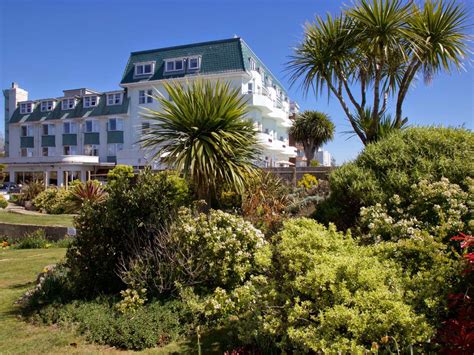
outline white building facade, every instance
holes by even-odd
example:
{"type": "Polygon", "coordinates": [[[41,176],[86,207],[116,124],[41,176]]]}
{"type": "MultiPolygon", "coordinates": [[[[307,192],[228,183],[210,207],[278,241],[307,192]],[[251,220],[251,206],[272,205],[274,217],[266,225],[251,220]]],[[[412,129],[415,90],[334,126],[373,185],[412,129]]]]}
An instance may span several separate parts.
{"type": "Polygon", "coordinates": [[[149,96],[156,90],[167,97],[162,85],[168,81],[188,83],[196,79],[227,82],[239,90],[249,106],[247,118],[254,123],[262,150],[258,164],[262,166],[286,166],[290,158],[296,157],[296,148],[289,146],[287,130],[292,125],[289,117],[290,103],[287,93],[279,82],[241,38],[186,45],[131,53],[120,84],[121,90],[106,92],[99,92],[84,88],[64,91],[61,97],[29,101],[27,92],[14,83],[10,89],[4,90],[5,102],[5,127],[6,157],[1,162],[6,164],[12,182],[30,181],[34,179],[44,179],[46,184],[63,185],[74,179],[86,180],[91,175],[103,173],[117,164],[129,165],[139,169],[150,164],[154,168],[166,168],[149,159],[151,155],[142,149],[138,143],[143,131],[150,123],[141,116],[146,108],[160,109],[159,104],[149,96]]]}

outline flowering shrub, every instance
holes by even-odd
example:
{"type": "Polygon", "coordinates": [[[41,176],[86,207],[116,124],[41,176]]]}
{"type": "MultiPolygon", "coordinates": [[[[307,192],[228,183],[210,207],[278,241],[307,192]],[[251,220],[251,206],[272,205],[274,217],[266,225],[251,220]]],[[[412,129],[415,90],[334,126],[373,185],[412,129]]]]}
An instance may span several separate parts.
{"type": "Polygon", "coordinates": [[[0,208],[3,209],[7,207],[8,206],[8,202],[3,195],[0,195],[0,208]]]}
{"type": "MultiPolygon", "coordinates": [[[[328,229],[314,221],[302,218],[285,222],[283,230],[276,235],[272,266],[263,274],[251,277],[246,283],[231,290],[217,288],[211,296],[200,302],[188,294],[184,298],[190,300],[189,304],[211,321],[219,321],[235,331],[244,343],[255,343],[266,350],[276,345],[280,351],[305,352],[361,352],[368,351],[385,336],[395,339],[401,347],[429,340],[434,331],[422,314],[417,314],[414,307],[406,302],[401,267],[393,261],[378,257],[372,247],[358,246],[350,236],[337,232],[333,225],[328,229]]],[[[379,344],[381,350],[387,345],[379,344]]]]}
{"type": "Polygon", "coordinates": [[[369,207],[379,203],[383,206],[389,204],[389,199],[396,194],[400,197],[402,204],[410,203],[412,192],[411,186],[425,180],[429,183],[440,181],[444,177],[449,179],[450,183],[459,185],[463,191],[467,191],[467,177],[474,178],[474,133],[465,129],[459,129],[432,127],[416,127],[397,132],[382,140],[367,146],[354,162],[345,164],[335,170],[330,174],[331,196],[317,208],[316,215],[317,219],[325,223],[333,222],[342,230],[353,227],[357,222],[361,207],[369,207]]]}
{"type": "Polygon", "coordinates": [[[306,189],[311,189],[317,186],[318,184],[318,179],[314,176],[310,174],[304,174],[302,179],[299,180],[297,184],[298,187],[302,187],[306,189]]]}
{"type": "Polygon", "coordinates": [[[207,214],[193,214],[188,208],[182,208],[179,213],[174,224],[166,231],[156,233],[154,240],[145,249],[139,249],[128,259],[124,261],[122,276],[123,281],[131,288],[147,288],[151,294],[158,295],[175,291],[179,287],[193,286],[198,290],[211,290],[217,287],[231,288],[245,281],[252,272],[256,271],[259,265],[269,261],[264,259],[269,251],[267,244],[262,233],[241,218],[218,210],[212,210],[207,214]]]}
{"type": "Polygon", "coordinates": [[[374,241],[387,240],[397,240],[401,238],[412,238],[423,231],[427,231],[439,240],[446,240],[448,236],[456,234],[462,230],[470,230],[472,221],[474,194],[474,179],[468,178],[466,183],[470,192],[463,191],[459,185],[450,183],[448,179],[442,177],[441,181],[430,183],[424,179],[411,187],[411,197],[410,201],[403,203],[399,195],[392,196],[386,205],[377,204],[368,208],[362,207],[360,213],[360,223],[365,234],[364,238],[374,241]]]}
{"type": "Polygon", "coordinates": [[[123,314],[136,312],[139,308],[143,306],[147,300],[146,295],[146,289],[142,288],[144,289],[136,290],[128,289],[120,291],[121,297],[122,295],[122,299],[116,306],[117,310],[123,314]]]}

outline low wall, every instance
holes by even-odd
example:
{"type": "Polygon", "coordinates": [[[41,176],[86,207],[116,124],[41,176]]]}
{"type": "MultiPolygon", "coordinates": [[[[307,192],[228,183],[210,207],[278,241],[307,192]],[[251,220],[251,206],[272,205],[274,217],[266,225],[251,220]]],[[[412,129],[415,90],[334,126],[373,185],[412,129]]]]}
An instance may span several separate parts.
{"type": "Polygon", "coordinates": [[[264,168],[263,170],[273,173],[277,175],[281,178],[286,180],[295,186],[297,182],[302,178],[304,174],[309,174],[315,176],[319,180],[328,180],[329,175],[334,168],[332,167],[276,167],[272,168],[264,168]]]}
{"type": "Polygon", "coordinates": [[[54,226],[48,226],[25,224],[16,224],[6,223],[0,222],[0,236],[5,236],[12,239],[22,239],[36,230],[41,229],[45,231],[46,238],[51,241],[56,241],[62,239],[67,235],[75,235],[75,229],[70,227],[54,226]]]}

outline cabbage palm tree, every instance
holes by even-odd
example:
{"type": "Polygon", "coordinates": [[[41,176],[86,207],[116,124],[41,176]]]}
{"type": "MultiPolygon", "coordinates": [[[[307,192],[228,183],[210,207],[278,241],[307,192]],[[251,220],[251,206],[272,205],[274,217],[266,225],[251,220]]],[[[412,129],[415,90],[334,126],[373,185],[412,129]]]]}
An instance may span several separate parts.
{"type": "Polygon", "coordinates": [[[335,127],[327,114],[316,111],[304,111],[303,113],[297,116],[289,130],[289,134],[295,139],[295,141],[303,145],[307,166],[309,166],[314,157],[315,151],[325,143],[333,139],[335,127]]]}
{"type": "Polygon", "coordinates": [[[209,204],[216,196],[217,188],[226,183],[237,191],[243,191],[246,176],[251,175],[255,170],[254,164],[259,154],[256,135],[253,125],[245,117],[247,111],[246,104],[242,99],[238,89],[234,89],[227,83],[196,80],[191,83],[182,84],[176,83],[167,83],[163,86],[167,92],[167,97],[157,92],[154,96],[161,106],[159,111],[148,109],[143,117],[154,121],[141,140],[142,146],[153,151],[156,158],[169,167],[183,173],[185,178],[189,178],[195,187],[198,198],[206,200],[209,204]]]}
{"type": "Polygon", "coordinates": [[[312,88],[318,97],[324,89],[337,98],[352,126],[354,131],[365,145],[379,138],[380,121],[386,118],[390,100],[394,101],[395,112],[392,121],[384,124],[397,129],[401,128],[406,122],[402,111],[404,100],[418,73],[422,73],[425,81],[430,81],[437,72],[463,68],[463,61],[469,52],[467,44],[468,36],[467,32],[468,20],[466,8],[454,1],[426,0],[421,8],[413,1],[394,0],[357,0],[354,6],[337,16],[317,17],[315,22],[306,25],[304,38],[296,48],[289,64],[293,84],[302,78],[302,87],[307,92],[312,88]],[[356,117],[364,117],[365,121],[363,126],[356,117]],[[366,115],[366,109],[370,109],[370,116],[366,115]]]}

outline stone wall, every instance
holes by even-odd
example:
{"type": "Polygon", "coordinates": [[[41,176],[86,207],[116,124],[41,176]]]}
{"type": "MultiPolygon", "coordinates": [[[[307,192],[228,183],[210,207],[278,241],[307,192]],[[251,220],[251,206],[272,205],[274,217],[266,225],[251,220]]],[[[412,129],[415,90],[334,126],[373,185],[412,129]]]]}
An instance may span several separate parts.
{"type": "Polygon", "coordinates": [[[50,226],[46,226],[26,224],[13,224],[0,222],[0,236],[5,236],[12,239],[22,239],[33,232],[39,229],[44,229],[47,239],[51,241],[56,241],[63,238],[68,235],[73,237],[75,234],[75,229],[70,227],[50,226]]]}
{"type": "Polygon", "coordinates": [[[286,180],[295,186],[297,182],[302,178],[304,174],[309,174],[315,176],[319,180],[328,180],[329,174],[335,168],[331,167],[286,167],[264,168],[263,170],[271,172],[277,175],[281,178],[286,180]]]}

